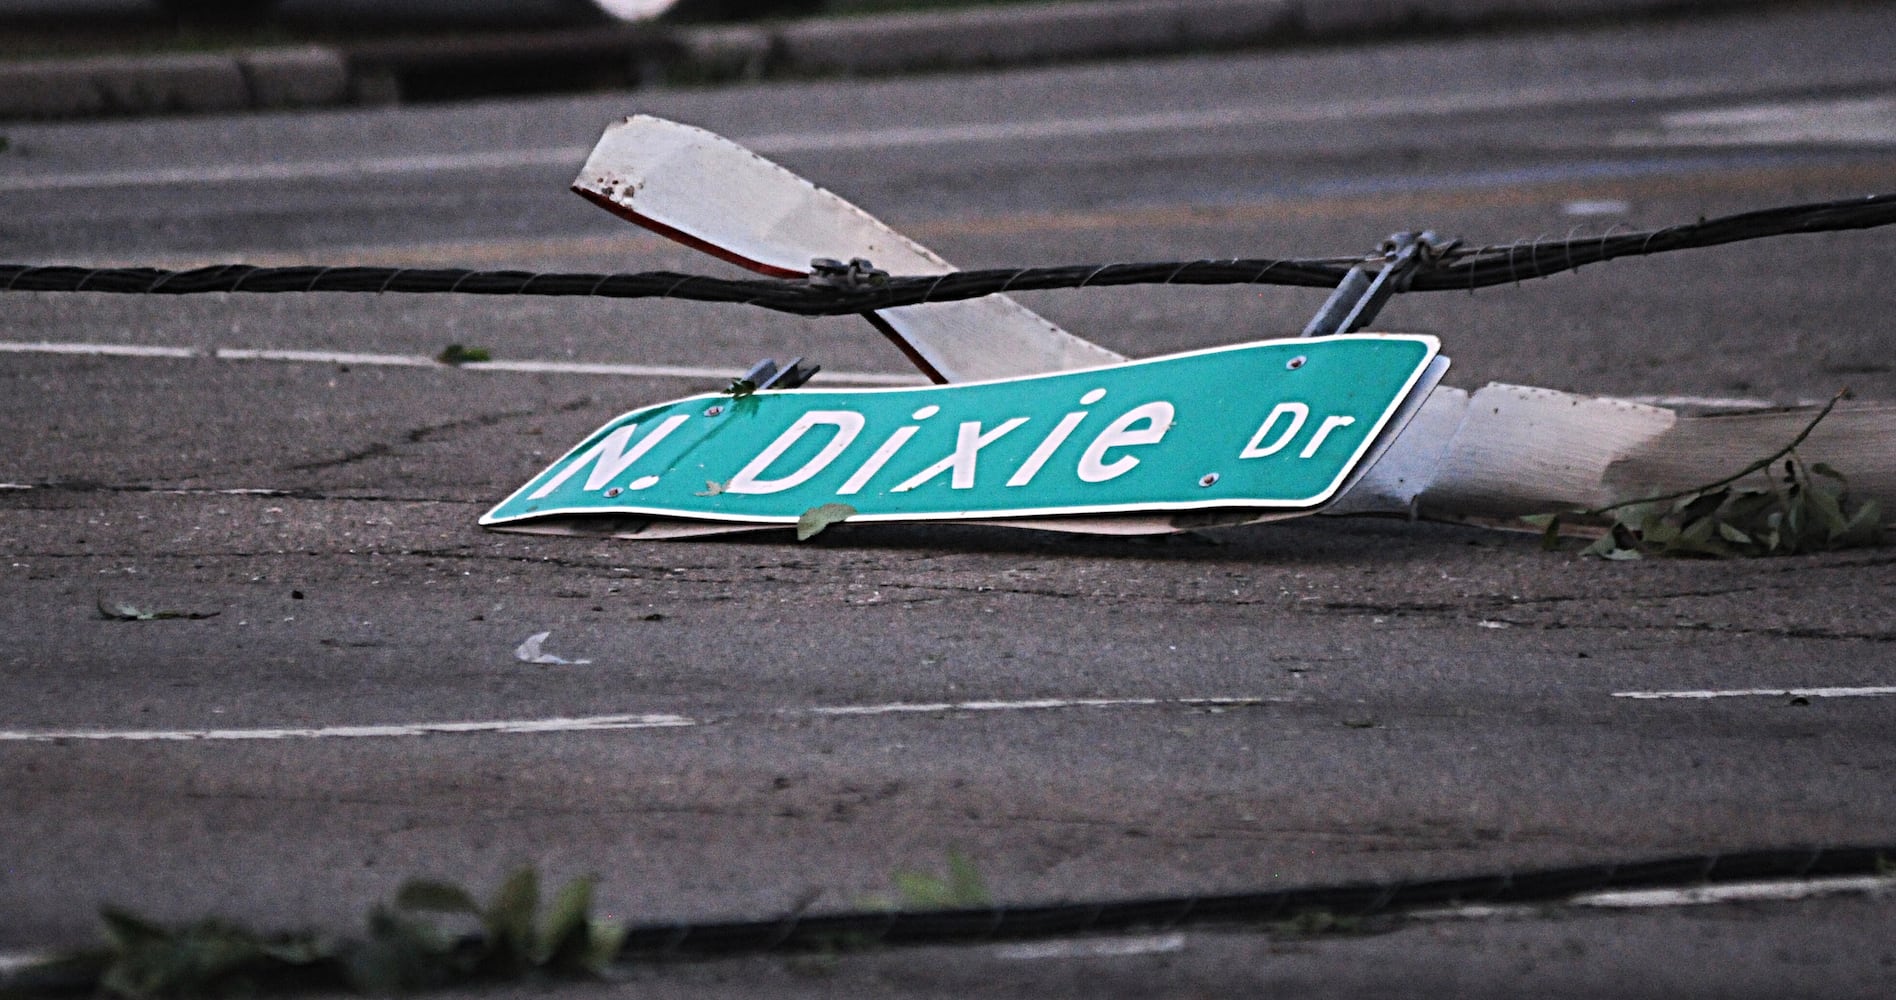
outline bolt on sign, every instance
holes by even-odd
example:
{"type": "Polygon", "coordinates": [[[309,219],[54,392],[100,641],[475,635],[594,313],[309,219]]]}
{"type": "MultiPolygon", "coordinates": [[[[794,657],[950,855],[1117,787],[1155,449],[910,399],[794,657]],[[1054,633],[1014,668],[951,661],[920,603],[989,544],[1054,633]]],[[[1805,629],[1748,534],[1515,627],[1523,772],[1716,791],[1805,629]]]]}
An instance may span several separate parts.
{"type": "Polygon", "coordinates": [[[822,504],[846,504],[857,510],[851,521],[908,521],[1211,509],[1315,510],[1335,497],[1422,378],[1440,348],[1433,336],[1370,334],[1249,343],[1091,369],[993,381],[904,389],[762,391],[743,396],[704,395],[637,410],[610,421],[484,516],[481,524],[495,526],[555,515],[629,514],[757,524],[791,523],[822,504]]]}

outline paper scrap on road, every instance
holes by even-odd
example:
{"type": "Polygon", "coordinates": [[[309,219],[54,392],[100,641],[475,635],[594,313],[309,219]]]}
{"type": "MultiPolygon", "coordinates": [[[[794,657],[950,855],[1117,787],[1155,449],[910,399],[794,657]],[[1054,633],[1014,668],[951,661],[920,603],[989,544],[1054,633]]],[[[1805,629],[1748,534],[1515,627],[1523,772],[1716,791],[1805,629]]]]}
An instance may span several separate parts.
{"type": "Polygon", "coordinates": [[[542,644],[550,637],[550,632],[544,631],[529,636],[515,649],[515,657],[522,662],[535,664],[558,665],[585,665],[593,662],[588,659],[569,660],[543,651],[542,644]]]}

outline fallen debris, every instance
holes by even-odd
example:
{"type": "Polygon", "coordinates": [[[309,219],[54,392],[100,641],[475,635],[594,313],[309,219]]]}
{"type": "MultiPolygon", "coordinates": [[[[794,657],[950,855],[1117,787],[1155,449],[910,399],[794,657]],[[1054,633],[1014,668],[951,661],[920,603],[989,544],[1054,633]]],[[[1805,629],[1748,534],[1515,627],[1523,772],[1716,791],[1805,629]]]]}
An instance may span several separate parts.
{"type": "Polygon", "coordinates": [[[104,618],[117,621],[192,620],[200,620],[216,616],[221,613],[216,611],[206,612],[143,609],[127,603],[108,600],[101,594],[97,599],[98,610],[104,618]]]}
{"type": "Polygon", "coordinates": [[[816,536],[833,524],[840,523],[857,514],[857,509],[851,505],[840,503],[826,503],[805,511],[797,521],[796,536],[799,541],[806,541],[816,536]]]}
{"type": "Polygon", "coordinates": [[[516,649],[514,655],[520,662],[549,665],[585,665],[593,662],[588,659],[570,660],[542,651],[542,645],[550,635],[550,630],[528,636],[516,649]]]}
{"type": "Polygon", "coordinates": [[[488,362],[492,360],[491,352],[487,348],[469,347],[456,343],[447,346],[436,358],[440,363],[452,366],[458,366],[463,364],[488,362]]]}
{"type": "Polygon", "coordinates": [[[1850,495],[1847,477],[1826,462],[1805,463],[1796,452],[1847,394],[1839,391],[1786,445],[1731,474],[1704,484],[1563,514],[1528,515],[1521,520],[1543,530],[1545,548],[1557,548],[1564,517],[1578,520],[1610,518],[1606,531],[1584,552],[1619,561],[1655,555],[1727,558],[1784,555],[1881,544],[1883,532],[1881,503],[1850,495]],[[1782,460],[1782,480],[1765,479],[1760,485],[1739,485],[1769,473],[1782,460]]]}

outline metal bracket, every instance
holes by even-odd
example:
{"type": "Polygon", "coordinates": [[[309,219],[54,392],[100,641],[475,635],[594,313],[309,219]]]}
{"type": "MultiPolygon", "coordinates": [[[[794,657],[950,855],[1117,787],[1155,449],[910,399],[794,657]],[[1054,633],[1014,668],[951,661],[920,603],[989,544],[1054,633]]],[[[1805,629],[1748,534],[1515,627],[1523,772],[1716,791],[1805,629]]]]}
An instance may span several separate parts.
{"type": "Polygon", "coordinates": [[[846,264],[833,258],[814,258],[811,262],[808,280],[812,285],[848,289],[884,285],[890,277],[887,271],[877,268],[867,258],[855,257],[846,264]]]}
{"type": "Polygon", "coordinates": [[[757,390],[772,389],[795,389],[806,383],[822,369],[818,364],[805,365],[803,357],[796,357],[780,368],[773,358],[762,359],[750,368],[738,381],[749,381],[757,390]]]}
{"type": "Polygon", "coordinates": [[[1416,272],[1434,263],[1460,243],[1459,239],[1442,244],[1434,231],[1393,233],[1379,248],[1380,260],[1365,262],[1352,267],[1301,333],[1301,338],[1356,332],[1369,324],[1392,295],[1405,290],[1416,272]]]}

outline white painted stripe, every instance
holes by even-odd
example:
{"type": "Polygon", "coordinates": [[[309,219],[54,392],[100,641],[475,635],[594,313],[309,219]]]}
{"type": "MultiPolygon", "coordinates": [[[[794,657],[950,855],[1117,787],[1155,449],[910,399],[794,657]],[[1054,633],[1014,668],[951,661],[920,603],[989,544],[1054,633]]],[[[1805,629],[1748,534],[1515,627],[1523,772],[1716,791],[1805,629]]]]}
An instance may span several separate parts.
{"type": "MultiPolygon", "coordinates": [[[[1299,103],[1280,102],[1194,112],[1170,111],[1023,121],[778,133],[730,137],[762,154],[849,151],[971,143],[1116,136],[1148,132],[1327,123],[1337,120],[1360,122],[1409,116],[1437,116],[1626,101],[1660,101],[1768,93],[1789,83],[1805,88],[1888,83],[1889,73],[1878,67],[1837,67],[1824,79],[1763,72],[1744,77],[1690,80],[1613,80],[1596,83],[1299,103]]],[[[458,171],[565,166],[577,171],[592,149],[575,145],[520,149],[377,156],[292,162],[205,165],[52,175],[0,177],[0,193],[271,181],[282,182],[430,174],[458,171]]]]}
{"type": "Polygon", "coordinates": [[[1107,137],[1153,132],[1328,123],[1339,120],[1359,122],[1414,116],[1425,117],[1578,105],[1601,102],[1673,100],[1725,96],[1758,91],[1760,80],[1644,80],[1630,79],[1588,84],[1493,89],[1485,91],[1342,99],[1304,103],[1282,102],[1191,111],[1171,110],[1138,114],[1081,116],[1041,120],[763,134],[735,140],[761,153],[848,151],[947,144],[1107,137]]]}
{"type": "Polygon", "coordinates": [[[221,164],[38,176],[0,177],[0,192],[24,192],[168,185],[192,185],[268,181],[301,181],[442,173],[448,171],[566,166],[578,167],[590,151],[588,146],[569,146],[530,149],[244,164],[221,164]]]}
{"type": "MultiPolygon", "coordinates": [[[[1792,901],[1829,895],[1878,894],[1896,890],[1896,876],[1841,876],[1809,879],[1788,879],[1669,889],[1617,890],[1580,894],[1566,900],[1566,905],[1621,909],[1664,908],[1730,902],[1759,902],[1792,901]]],[[[1539,919],[1546,915],[1546,904],[1469,905],[1412,911],[1407,919],[1424,920],[1539,919]]]]}
{"type": "Polygon", "coordinates": [[[1628,202],[1618,199],[1586,199],[1566,202],[1561,207],[1562,213],[1569,216],[1588,217],[1607,215],[1622,215],[1630,212],[1631,207],[1628,202]]]}
{"type": "Polygon", "coordinates": [[[0,352],[117,357],[191,358],[201,356],[201,352],[191,348],[111,344],[55,342],[40,341],[36,342],[0,342],[0,352]]]}
{"type": "Polygon", "coordinates": [[[1632,691],[1613,692],[1612,697],[1639,700],[1656,700],[1671,699],[1696,700],[1747,697],[1790,697],[1823,698],[1874,697],[1896,695],[1896,686],[1863,687],[1775,688],[1716,690],[1632,691]]]}
{"type": "Polygon", "coordinates": [[[655,714],[480,722],[422,723],[397,725],[267,729],[189,730],[138,730],[132,731],[84,730],[0,731],[0,742],[109,741],[205,741],[404,737],[480,733],[515,735],[608,730],[687,727],[703,724],[696,720],[677,715],[655,714]]]}
{"type": "Polygon", "coordinates": [[[297,363],[315,363],[368,366],[442,367],[442,363],[426,356],[417,356],[333,351],[219,348],[211,353],[217,360],[240,361],[271,361],[297,363]]]}
{"type": "MultiPolygon", "coordinates": [[[[33,342],[0,342],[0,352],[140,358],[212,358],[218,360],[429,368],[449,367],[428,356],[315,350],[224,348],[202,351],[195,348],[91,343],[37,341],[33,342]]],[[[625,377],[727,380],[741,372],[741,366],[673,366],[555,361],[526,359],[466,363],[454,367],[472,371],[598,375],[625,377]]],[[[926,379],[914,374],[835,371],[825,369],[818,377],[828,384],[880,386],[926,386],[926,379]]]]}
{"type": "Polygon", "coordinates": [[[1608,908],[1655,908],[1749,901],[1790,901],[1829,895],[1861,893],[1881,893],[1896,889],[1896,876],[1853,876],[1809,879],[1747,882],[1673,889],[1623,890],[1584,894],[1569,900],[1572,905],[1608,908]]]}
{"type": "Polygon", "coordinates": [[[819,716],[874,716],[878,715],[1039,711],[1080,708],[1118,708],[1168,706],[1191,707],[1245,707],[1281,703],[1281,699],[1251,698],[1136,698],[1132,699],[1041,699],[1014,701],[976,701],[921,703],[894,703],[875,705],[819,707],[806,710],[807,714],[819,716]]]}
{"type": "Polygon", "coordinates": [[[1746,105],[1663,114],[1656,129],[1618,132],[1612,139],[1615,146],[1715,146],[1828,144],[1880,146],[1896,144],[1896,96],[1816,100],[1746,105]]]}
{"type": "MultiPolygon", "coordinates": [[[[679,367],[594,363],[519,360],[509,361],[470,362],[459,366],[473,370],[516,372],[540,372],[650,377],[711,378],[734,378],[731,368],[679,367]]],[[[893,373],[835,372],[825,369],[817,376],[825,381],[865,385],[910,386],[928,386],[928,381],[920,375],[893,373]]]]}
{"type": "Polygon", "coordinates": [[[1036,960],[1132,956],[1178,952],[1184,949],[1186,938],[1183,933],[1117,938],[1080,939],[996,946],[994,956],[1004,960],[1036,960]]]}
{"type": "MultiPolygon", "coordinates": [[[[209,730],[0,730],[0,742],[107,741],[141,742],[404,737],[462,734],[536,734],[612,730],[708,726],[722,719],[697,719],[673,714],[623,714],[591,717],[380,725],[209,730]]],[[[919,713],[1037,711],[1071,708],[1168,707],[1244,707],[1279,703],[1279,699],[1216,697],[1165,699],[1041,699],[1021,701],[977,701],[954,703],[900,703],[860,706],[826,706],[783,710],[770,715],[842,717],[919,713]]]]}

